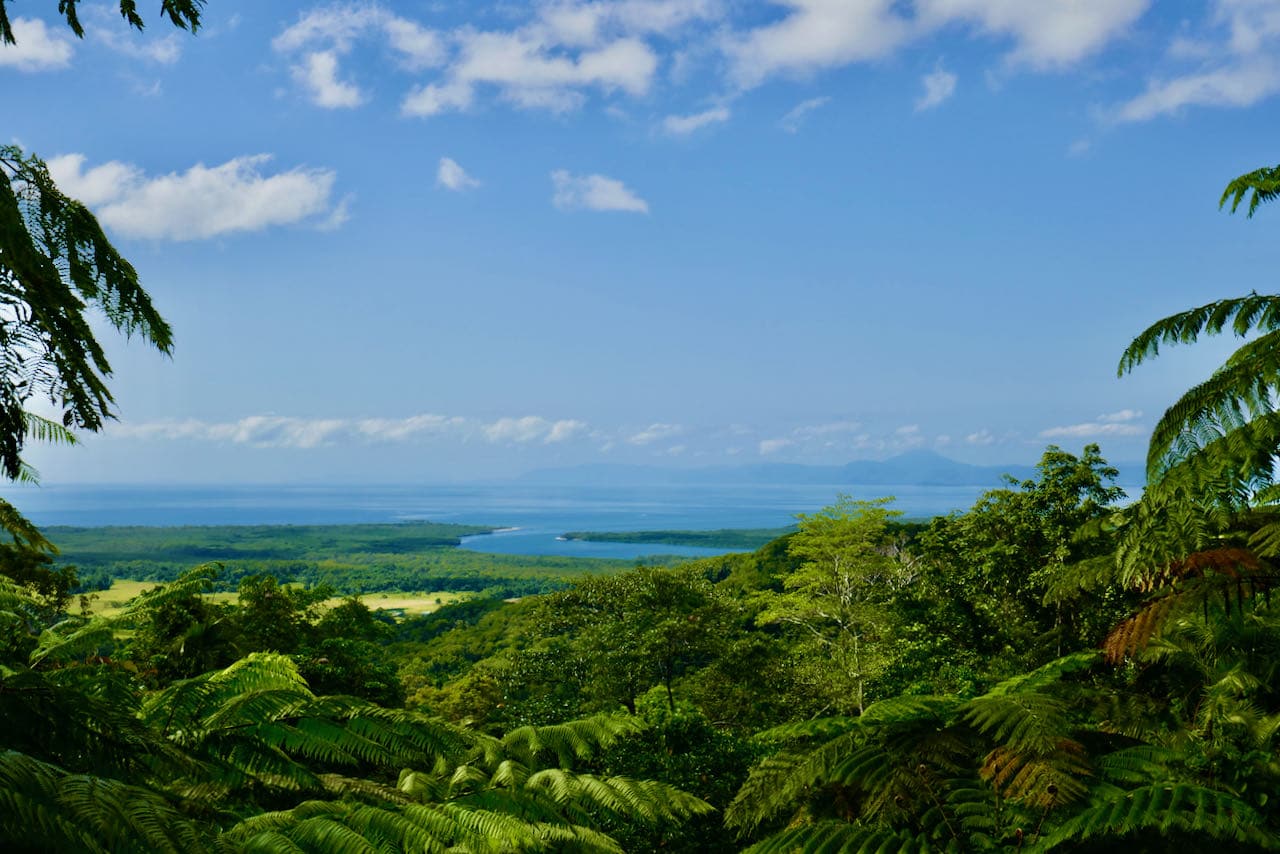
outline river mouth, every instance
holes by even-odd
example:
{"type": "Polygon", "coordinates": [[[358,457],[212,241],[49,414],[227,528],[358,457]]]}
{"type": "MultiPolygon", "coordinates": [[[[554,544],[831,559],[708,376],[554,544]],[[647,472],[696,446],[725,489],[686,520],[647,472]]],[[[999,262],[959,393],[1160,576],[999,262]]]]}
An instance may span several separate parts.
{"type": "Polygon", "coordinates": [[[546,528],[540,529],[518,526],[497,529],[490,533],[460,538],[459,548],[480,553],[512,555],[549,556],[628,560],[637,560],[655,556],[674,556],[692,558],[711,557],[741,551],[736,549],[670,545],[655,543],[621,543],[563,539],[561,530],[546,528]]]}

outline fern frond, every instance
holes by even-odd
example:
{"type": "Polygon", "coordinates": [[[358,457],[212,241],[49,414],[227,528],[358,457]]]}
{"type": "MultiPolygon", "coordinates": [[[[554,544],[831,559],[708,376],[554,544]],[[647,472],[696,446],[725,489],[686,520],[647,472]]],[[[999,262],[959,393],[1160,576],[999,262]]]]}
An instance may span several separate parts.
{"type": "Polygon", "coordinates": [[[744,854],[926,854],[939,850],[929,839],[900,832],[865,827],[842,822],[828,821],[785,830],[744,850],[744,854]]]}
{"type": "Polygon", "coordinates": [[[212,849],[208,832],[185,817],[154,792],[107,778],[70,774],[57,767],[13,751],[0,752],[0,843],[14,850],[83,851],[148,851],[197,854],[212,849]]]}
{"type": "Polygon", "coordinates": [[[540,761],[553,757],[559,768],[570,768],[576,762],[589,758],[624,736],[641,731],[646,727],[643,720],[635,717],[601,714],[592,717],[560,724],[537,726],[524,726],[511,731],[502,738],[501,744],[504,755],[518,760],[531,767],[536,767],[540,761]]]}
{"type": "Polygon", "coordinates": [[[1276,842],[1261,829],[1261,817],[1248,804],[1223,792],[1187,783],[1175,782],[1153,784],[1125,792],[1094,804],[1066,820],[1045,837],[1044,848],[1050,850],[1060,845],[1090,839],[1111,839],[1118,843],[1125,835],[1148,829],[1166,835],[1173,830],[1218,839],[1257,844],[1269,848],[1276,842]]]}
{"type": "Polygon", "coordinates": [[[1196,342],[1201,336],[1216,335],[1229,327],[1234,334],[1242,337],[1255,330],[1269,332],[1280,328],[1280,297],[1254,294],[1243,297],[1220,300],[1169,316],[1153,324],[1137,336],[1125,350],[1119,364],[1118,375],[1123,376],[1144,361],[1158,355],[1161,344],[1187,344],[1196,342]]]}
{"type": "Polygon", "coordinates": [[[1271,201],[1280,195],[1280,167],[1264,167],[1250,172],[1233,179],[1225,188],[1219,202],[1220,209],[1230,201],[1230,212],[1234,214],[1245,197],[1250,196],[1246,217],[1251,218],[1260,204],[1271,201]]]}

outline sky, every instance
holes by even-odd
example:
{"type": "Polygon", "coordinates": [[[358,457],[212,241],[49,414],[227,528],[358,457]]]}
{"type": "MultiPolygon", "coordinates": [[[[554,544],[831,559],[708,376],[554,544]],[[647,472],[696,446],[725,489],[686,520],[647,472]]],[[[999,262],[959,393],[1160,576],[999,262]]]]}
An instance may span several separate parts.
{"type": "Polygon", "coordinates": [[[180,32],[151,12],[144,34],[129,29],[108,3],[81,3],[86,36],[77,40],[48,1],[8,3],[19,44],[0,47],[1,137],[45,158],[61,188],[91,207],[176,331],[172,359],[98,325],[111,357],[118,420],[73,448],[29,446],[46,483],[431,482],[500,477],[539,468],[602,462],[687,467],[782,462],[837,464],[927,448],[971,463],[1033,463],[1051,442],[1073,451],[1097,441],[1110,460],[1140,460],[1158,414],[1230,353],[1231,339],[1171,350],[1122,379],[1115,368],[1125,344],[1157,318],[1216,299],[1272,287],[1278,210],[1231,216],[1216,204],[1232,177],[1276,161],[1280,114],[1280,0],[914,0],[553,0],[549,2],[208,2],[198,34],[180,32]]]}

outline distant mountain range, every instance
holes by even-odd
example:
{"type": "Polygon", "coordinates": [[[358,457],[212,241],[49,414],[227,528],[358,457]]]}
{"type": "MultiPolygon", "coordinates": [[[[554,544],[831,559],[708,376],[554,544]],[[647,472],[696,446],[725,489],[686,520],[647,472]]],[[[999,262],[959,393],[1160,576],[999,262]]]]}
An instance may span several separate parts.
{"type": "MultiPolygon", "coordinates": [[[[827,466],[775,463],[681,469],[637,465],[597,464],[533,470],[519,477],[522,482],[569,485],[758,484],[780,485],[797,484],[852,485],[968,486],[997,487],[1003,484],[1002,476],[1008,474],[1020,480],[1033,478],[1036,467],[1027,465],[975,465],[953,460],[931,451],[911,451],[882,461],[856,461],[840,466],[827,466]]],[[[1120,482],[1127,485],[1141,484],[1142,464],[1115,464],[1121,472],[1120,482]]]]}

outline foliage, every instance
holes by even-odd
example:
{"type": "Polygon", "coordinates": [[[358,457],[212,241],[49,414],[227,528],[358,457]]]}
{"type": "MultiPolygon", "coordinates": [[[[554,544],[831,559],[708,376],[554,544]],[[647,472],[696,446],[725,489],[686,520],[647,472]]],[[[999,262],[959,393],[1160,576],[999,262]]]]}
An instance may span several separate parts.
{"type": "Polygon", "coordinates": [[[1087,445],[1079,457],[1052,445],[1045,451],[1037,468],[1037,478],[1019,482],[1009,479],[1007,488],[986,492],[969,512],[938,518],[919,539],[922,582],[938,605],[928,628],[948,634],[951,644],[976,651],[982,658],[1002,657],[1011,668],[1034,667],[1070,650],[1098,643],[1117,618],[1126,613],[1129,603],[1109,588],[1091,592],[1087,608],[1064,605],[1064,587],[1081,596],[1080,567],[1093,559],[1109,555],[1114,546],[1107,532],[1079,533],[1091,523],[1110,517],[1123,491],[1112,484],[1118,472],[1106,463],[1096,445],[1087,445]]]}
{"type": "MultiPolygon", "coordinates": [[[[161,15],[169,20],[174,26],[194,32],[199,28],[201,22],[200,17],[205,0],[161,0],[161,15]]],[[[59,0],[58,11],[76,36],[83,37],[84,31],[78,16],[78,0],[59,0]]],[[[131,26],[141,31],[144,27],[144,22],[137,10],[137,0],[120,0],[119,9],[121,16],[131,26]]],[[[7,0],[0,0],[0,44],[16,44],[15,36],[7,14],[7,0]]]]}
{"type": "Polygon", "coordinates": [[[814,514],[799,515],[799,531],[790,539],[789,552],[803,562],[798,569],[783,580],[785,593],[772,598],[756,619],[760,624],[783,623],[799,627],[805,641],[812,647],[809,657],[818,661],[818,679],[832,687],[831,703],[838,712],[864,709],[867,683],[887,665],[886,645],[892,631],[892,616],[885,603],[914,580],[910,566],[892,549],[886,523],[900,513],[885,508],[891,498],[866,503],[841,495],[836,503],[814,514]]]}
{"type": "MultiPolygon", "coordinates": [[[[58,424],[36,423],[26,409],[32,399],[43,399],[60,409],[61,427],[98,431],[111,416],[113,400],[105,382],[112,370],[85,314],[87,307],[99,309],[115,330],[138,335],[164,353],[171,352],[171,331],[139,284],[134,268],[116,251],[87,207],[59,192],[42,161],[12,145],[0,147],[0,302],[5,308],[0,326],[0,472],[14,480],[25,473],[20,454],[29,432],[42,426],[49,435],[57,435],[58,424]]],[[[10,31],[0,10],[0,38],[10,31]]]]}
{"type": "Polygon", "coordinates": [[[762,529],[724,529],[691,531],[673,530],[606,532],[575,531],[563,533],[563,539],[596,542],[643,543],[749,550],[754,550],[792,531],[795,527],[762,529]]]}

